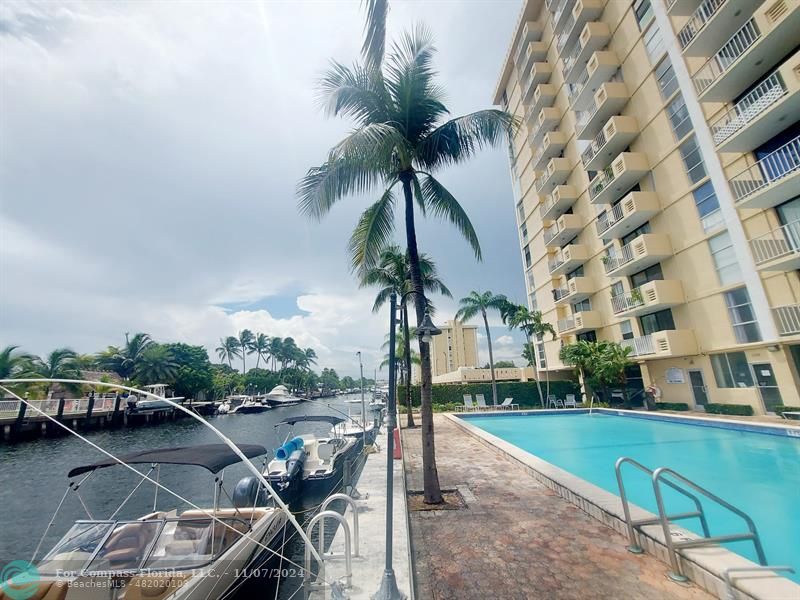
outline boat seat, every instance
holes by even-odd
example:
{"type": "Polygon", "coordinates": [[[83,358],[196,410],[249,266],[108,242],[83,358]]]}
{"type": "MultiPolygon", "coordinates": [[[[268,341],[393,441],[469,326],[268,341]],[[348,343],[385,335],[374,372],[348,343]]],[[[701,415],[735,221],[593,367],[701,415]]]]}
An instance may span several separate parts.
{"type": "MultiPolygon", "coordinates": [[[[28,600],[64,600],[69,589],[65,581],[43,581],[38,583],[38,589],[31,595],[27,595],[27,588],[25,591],[26,595],[24,597],[28,600]]],[[[14,590],[14,596],[7,594],[0,586],[0,600],[14,600],[21,597],[19,594],[22,590],[14,590]]]]}
{"type": "Polygon", "coordinates": [[[329,462],[335,453],[335,449],[334,445],[328,442],[318,444],[317,449],[317,454],[320,460],[323,464],[329,462]]]}
{"type": "MultiPolygon", "coordinates": [[[[219,509],[214,513],[217,518],[237,518],[246,521],[252,520],[254,521],[260,519],[268,514],[272,509],[260,507],[250,508],[231,509],[219,509]]],[[[178,517],[181,519],[209,519],[210,517],[202,511],[193,509],[184,512],[178,517]]]]}
{"type": "Polygon", "coordinates": [[[192,576],[188,574],[158,575],[151,574],[149,575],[140,575],[132,577],[125,586],[123,600],[160,600],[171,595],[187,581],[192,576]]]}

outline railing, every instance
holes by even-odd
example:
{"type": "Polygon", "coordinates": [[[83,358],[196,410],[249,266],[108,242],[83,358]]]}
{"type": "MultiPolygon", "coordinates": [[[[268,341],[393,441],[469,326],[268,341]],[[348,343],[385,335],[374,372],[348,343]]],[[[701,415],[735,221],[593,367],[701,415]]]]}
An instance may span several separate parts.
{"type": "Polygon", "coordinates": [[[569,53],[564,59],[564,76],[566,77],[571,70],[574,65],[577,58],[581,51],[582,47],[580,40],[578,40],[573,48],[569,53]]]}
{"type": "Polygon", "coordinates": [[[714,122],[711,126],[714,142],[718,145],[720,144],[747,125],[771,106],[787,94],[787,88],[779,72],[775,71],[756,87],[739,101],[721,117],[714,122]]]}
{"type": "Polygon", "coordinates": [[[752,18],[737,31],[705,64],[692,78],[697,93],[700,94],[716,81],[729,67],[761,38],[761,33],[755,20],[752,18]]]}
{"type": "Polygon", "coordinates": [[[565,263],[565,259],[562,253],[559,252],[552,258],[548,260],[548,268],[551,273],[559,267],[565,263]]]}
{"type": "Polygon", "coordinates": [[[547,181],[549,177],[548,173],[546,170],[539,172],[539,175],[535,181],[535,189],[538,195],[543,190],[545,186],[545,182],[547,181]]]}
{"type": "Polygon", "coordinates": [[[552,290],[554,301],[557,302],[567,297],[573,292],[568,288],[555,288],[552,290]]]}
{"type": "Polygon", "coordinates": [[[561,53],[565,45],[570,33],[576,22],[575,16],[573,12],[566,22],[563,27],[563,31],[558,38],[557,43],[557,49],[559,53],[561,53]]]}
{"type": "Polygon", "coordinates": [[[604,169],[597,174],[594,179],[590,182],[589,187],[590,197],[594,199],[615,180],[615,176],[613,168],[610,166],[604,169]]]}
{"type": "Polygon", "coordinates": [[[720,6],[724,4],[727,0],[705,0],[695,11],[684,26],[678,33],[678,38],[682,49],[685,49],[704,27],[707,23],[716,13],[720,6]]]}
{"type": "Polygon", "coordinates": [[[584,166],[595,157],[600,150],[604,147],[607,141],[604,129],[601,129],[599,133],[595,137],[581,155],[581,159],[584,166]]]}
{"type": "Polygon", "coordinates": [[[602,235],[604,233],[612,226],[624,218],[625,217],[622,201],[612,207],[612,209],[600,215],[596,223],[596,227],[598,235],[602,235]]]}
{"type": "MultiPolygon", "coordinates": [[[[562,15],[568,4],[571,6],[571,0],[561,0],[558,4],[554,11],[553,21],[555,23],[559,21],[562,15]]],[[[551,1],[548,6],[549,8],[552,3],[551,1]]]]}
{"type": "Polygon", "coordinates": [[[580,79],[575,83],[569,85],[568,90],[569,102],[572,103],[578,95],[580,95],[589,79],[589,75],[588,71],[584,71],[580,79]]]}
{"type": "Polygon", "coordinates": [[[788,335],[800,333],[800,304],[795,304],[776,307],[772,309],[777,326],[780,335],[788,335]]]}
{"type": "Polygon", "coordinates": [[[630,294],[620,294],[612,297],[611,300],[613,313],[618,314],[644,305],[645,303],[644,298],[639,288],[635,288],[630,294]]]}
{"type": "Polygon", "coordinates": [[[574,317],[569,317],[564,319],[559,319],[557,323],[558,331],[563,332],[571,330],[575,328],[575,321],[574,317]]]}
{"type": "Polygon", "coordinates": [[[750,245],[756,265],[760,265],[776,259],[792,255],[800,255],[800,220],[796,220],[771,231],[768,233],[750,240],[750,245]]]}
{"type": "MultiPolygon", "coordinates": [[[[45,400],[27,400],[28,406],[27,416],[34,416],[38,415],[40,411],[48,415],[57,415],[60,399],[47,399],[45,400]]],[[[64,414],[84,414],[88,408],[88,399],[64,399],[64,414]]],[[[17,415],[20,409],[21,401],[15,400],[0,400],[0,415],[17,415]]],[[[114,409],[116,398],[105,398],[97,397],[93,407],[93,412],[109,411],[114,409]]]]}
{"type": "Polygon", "coordinates": [[[647,355],[655,354],[655,349],[651,335],[646,335],[644,336],[621,340],[620,343],[621,346],[631,348],[631,352],[629,356],[633,357],[647,355]]]}
{"type": "Polygon", "coordinates": [[[545,246],[553,239],[557,236],[559,232],[559,228],[557,223],[553,223],[553,224],[549,226],[544,229],[544,240],[545,246]]]}
{"type": "Polygon", "coordinates": [[[798,136],[731,178],[730,183],[736,202],[740,201],[760,191],[775,182],[781,180],[800,169],[800,136],[798,136]]]}

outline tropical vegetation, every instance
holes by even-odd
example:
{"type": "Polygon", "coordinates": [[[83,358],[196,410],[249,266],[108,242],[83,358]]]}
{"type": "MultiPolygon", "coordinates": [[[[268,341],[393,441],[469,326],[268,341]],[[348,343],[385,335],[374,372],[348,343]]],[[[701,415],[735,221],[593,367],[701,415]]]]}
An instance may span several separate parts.
{"type": "Polygon", "coordinates": [[[546,322],[541,311],[536,310],[532,311],[525,306],[508,302],[500,310],[502,319],[510,329],[518,328],[526,335],[526,346],[523,355],[530,365],[534,367],[536,374],[536,381],[542,407],[545,407],[545,397],[550,397],[549,371],[545,368],[546,395],[542,394],[539,372],[539,361],[536,357],[536,349],[533,340],[542,340],[546,334],[551,334],[553,341],[557,338],[555,330],[550,323],[546,322]]]}
{"type": "Polygon", "coordinates": [[[603,402],[610,402],[610,388],[619,386],[623,390],[624,402],[628,405],[626,369],[634,364],[629,357],[631,348],[615,342],[605,341],[592,341],[580,340],[574,343],[563,346],[560,351],[559,357],[564,364],[573,366],[584,386],[584,394],[587,399],[593,397],[597,400],[597,391],[601,390],[603,402]]]}

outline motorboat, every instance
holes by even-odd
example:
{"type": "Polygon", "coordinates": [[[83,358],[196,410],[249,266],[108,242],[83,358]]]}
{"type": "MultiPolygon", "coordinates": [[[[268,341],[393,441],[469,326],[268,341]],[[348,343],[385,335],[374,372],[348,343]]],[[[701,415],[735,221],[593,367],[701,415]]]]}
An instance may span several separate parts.
{"type": "Polygon", "coordinates": [[[307,455],[304,449],[304,440],[299,437],[289,439],[276,450],[274,458],[269,462],[263,475],[285,503],[293,507],[300,498],[304,465],[307,455]]]}
{"type": "Polygon", "coordinates": [[[264,396],[265,401],[272,407],[287,406],[291,406],[300,403],[302,399],[291,394],[286,386],[282,385],[276,385],[269,393],[264,396]]]}
{"type": "Polygon", "coordinates": [[[185,399],[184,397],[171,397],[167,398],[167,386],[164,384],[151,384],[153,385],[143,386],[143,390],[153,395],[146,395],[129,394],[127,398],[127,412],[133,414],[138,414],[175,408],[167,400],[174,402],[179,402],[185,399]],[[158,396],[158,398],[151,397],[158,396]]]}
{"type": "Polygon", "coordinates": [[[225,398],[217,410],[218,414],[245,414],[260,413],[270,409],[270,406],[250,396],[244,395],[232,395],[225,398]]]}
{"type": "Polygon", "coordinates": [[[331,431],[332,435],[342,437],[358,439],[362,439],[364,446],[370,446],[374,445],[379,429],[379,425],[375,422],[369,422],[365,425],[357,420],[351,418],[333,427],[331,431]]]}
{"type": "MultiPolygon", "coordinates": [[[[264,569],[282,554],[286,537],[287,513],[271,504],[255,477],[246,477],[236,484],[230,496],[223,486],[223,472],[226,467],[241,462],[240,456],[224,443],[145,450],[74,468],[68,474],[69,486],[36,551],[48,535],[68,494],[79,495],[78,489],[99,469],[144,464],[148,468],[134,488],[108,517],[77,520],[60,540],[38,561],[34,558],[35,569],[14,576],[0,586],[13,599],[12,593],[24,585],[25,597],[78,600],[146,598],[200,600],[223,597],[241,584],[241,573],[257,568],[264,569]],[[186,510],[182,501],[175,502],[181,508],[169,508],[163,494],[156,493],[152,512],[131,520],[122,519],[117,515],[132,495],[163,464],[201,467],[213,474],[214,503],[205,509],[195,505],[186,510]],[[223,508],[218,501],[225,496],[231,497],[231,507],[223,508]]],[[[247,459],[266,454],[264,446],[248,444],[237,446],[247,459]]]]}

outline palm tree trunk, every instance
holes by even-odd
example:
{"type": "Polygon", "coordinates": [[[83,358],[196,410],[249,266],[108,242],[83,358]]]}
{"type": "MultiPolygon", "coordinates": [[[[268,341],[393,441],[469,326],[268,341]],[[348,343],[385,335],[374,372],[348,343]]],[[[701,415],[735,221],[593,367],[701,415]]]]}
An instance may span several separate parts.
{"type": "Polygon", "coordinates": [[[257,363],[255,368],[258,369],[260,362],[261,354],[259,353],[257,353],[257,363]]]}
{"type": "Polygon", "coordinates": [[[545,408],[545,402],[541,387],[540,379],[540,375],[538,363],[538,359],[537,350],[534,344],[532,343],[530,334],[526,330],[526,336],[528,344],[531,354],[533,365],[535,370],[536,378],[536,383],[538,392],[540,399],[541,408],[545,408]]]}
{"type": "Polygon", "coordinates": [[[242,373],[245,374],[246,372],[246,351],[244,346],[242,346],[242,353],[243,369],[242,373]]]}
{"type": "MultiPolygon", "coordinates": [[[[420,339],[419,345],[420,351],[421,383],[420,387],[422,428],[421,429],[422,445],[424,502],[428,504],[439,504],[443,502],[436,463],[432,403],[432,376],[429,344],[425,343],[420,339]]],[[[405,221],[410,272],[412,285],[415,292],[414,296],[417,322],[418,326],[422,323],[426,307],[415,231],[413,199],[411,185],[411,172],[406,172],[401,175],[405,202],[405,221]]]]}
{"type": "Polygon", "coordinates": [[[493,357],[493,350],[490,331],[486,311],[482,308],[482,316],[484,321],[487,338],[489,356],[490,370],[492,386],[493,405],[497,406],[497,390],[493,357]]]}
{"type": "Polygon", "coordinates": [[[403,302],[403,308],[402,315],[404,335],[404,357],[406,377],[405,393],[406,397],[407,415],[407,427],[411,428],[415,427],[412,411],[413,409],[412,405],[411,382],[411,361],[410,338],[408,319],[408,310],[407,305],[403,302]]]}

